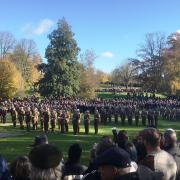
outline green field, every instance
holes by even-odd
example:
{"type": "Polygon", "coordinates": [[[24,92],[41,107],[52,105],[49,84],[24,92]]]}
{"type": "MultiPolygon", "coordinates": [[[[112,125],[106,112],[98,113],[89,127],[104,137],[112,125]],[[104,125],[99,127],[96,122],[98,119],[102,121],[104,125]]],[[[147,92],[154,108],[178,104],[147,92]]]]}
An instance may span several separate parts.
{"type": "MultiPolygon", "coordinates": [[[[127,98],[127,92],[125,92],[115,93],[115,94],[111,92],[97,92],[97,97],[100,98],[105,99],[120,98],[127,98]]],[[[161,94],[156,94],[156,97],[163,98],[167,97],[166,96],[161,94]]],[[[148,93],[148,96],[153,95],[150,93],[148,93]]]]}
{"type": "MultiPolygon", "coordinates": [[[[78,143],[82,145],[83,151],[81,163],[88,165],[89,155],[89,153],[93,143],[98,142],[100,138],[104,135],[108,135],[112,136],[111,129],[116,124],[112,123],[109,125],[100,125],[99,130],[100,128],[99,133],[98,135],[94,135],[94,131],[93,126],[91,126],[90,133],[89,135],[85,135],[84,132],[84,128],[82,125],[80,130],[80,134],[76,136],[73,135],[72,130],[72,126],[70,126],[70,132],[67,134],[63,134],[59,133],[57,128],[56,133],[49,133],[47,134],[49,141],[49,143],[56,145],[63,151],[64,157],[66,160],[67,156],[67,151],[69,146],[73,143],[78,143]]],[[[17,133],[18,133],[22,134],[14,137],[2,138],[0,138],[0,154],[1,154],[10,162],[18,155],[28,155],[28,154],[31,149],[29,145],[33,143],[33,140],[35,136],[42,133],[40,130],[28,132],[25,131],[27,130],[20,130],[18,125],[16,128],[13,128],[10,122],[6,124],[0,124],[0,132],[17,133]]],[[[180,139],[180,123],[178,122],[171,122],[163,120],[162,119],[159,123],[159,128],[162,132],[163,131],[167,128],[173,128],[177,130],[178,136],[180,139]]],[[[126,125],[122,127],[120,123],[119,124],[115,126],[119,129],[123,129],[127,130],[130,137],[130,139],[134,138],[138,131],[144,128],[142,126],[138,127],[134,126],[130,127],[128,127],[127,123],[126,125]]]]}

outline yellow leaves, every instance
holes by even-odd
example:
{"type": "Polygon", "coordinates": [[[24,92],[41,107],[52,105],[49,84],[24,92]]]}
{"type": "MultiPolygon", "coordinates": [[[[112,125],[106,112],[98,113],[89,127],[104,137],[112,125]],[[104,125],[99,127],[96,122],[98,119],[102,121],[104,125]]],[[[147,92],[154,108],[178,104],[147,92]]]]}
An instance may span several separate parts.
{"type": "Polygon", "coordinates": [[[7,60],[2,60],[4,61],[0,61],[0,97],[13,97],[17,92],[23,88],[23,81],[21,75],[17,70],[14,64],[7,60]]]}
{"type": "Polygon", "coordinates": [[[174,80],[170,81],[170,85],[172,94],[176,94],[176,92],[180,90],[180,79],[176,78],[174,80]]]}

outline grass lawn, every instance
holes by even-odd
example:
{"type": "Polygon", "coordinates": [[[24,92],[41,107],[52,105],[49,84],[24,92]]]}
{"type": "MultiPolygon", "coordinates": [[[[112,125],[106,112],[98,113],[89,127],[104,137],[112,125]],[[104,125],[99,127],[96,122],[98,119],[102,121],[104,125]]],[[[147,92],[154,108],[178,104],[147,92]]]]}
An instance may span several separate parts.
{"type": "MultiPolygon", "coordinates": [[[[93,126],[91,126],[90,133],[89,135],[85,135],[84,132],[84,128],[82,125],[80,130],[81,132],[79,135],[75,136],[73,135],[72,130],[72,126],[70,126],[70,132],[67,134],[60,134],[57,129],[55,133],[49,133],[47,134],[49,141],[49,143],[53,144],[59,147],[63,152],[65,159],[67,158],[67,154],[68,148],[72,143],[80,143],[83,149],[82,159],[82,163],[87,165],[88,164],[89,154],[91,148],[93,144],[93,143],[98,142],[100,138],[104,135],[108,135],[112,136],[111,129],[111,128],[115,126],[113,122],[112,124],[104,126],[105,125],[100,125],[99,129],[99,133],[98,135],[94,135],[94,131],[93,126]]],[[[14,137],[0,138],[0,154],[1,154],[10,162],[18,155],[28,155],[28,154],[31,149],[29,145],[33,143],[33,140],[35,136],[42,133],[40,130],[28,132],[25,131],[27,130],[20,130],[18,125],[16,128],[13,128],[11,123],[10,122],[6,124],[0,124],[0,132],[17,133],[23,134],[14,137]]],[[[167,128],[173,128],[177,130],[178,136],[180,139],[180,122],[171,122],[163,120],[162,119],[159,123],[159,128],[162,132],[163,131],[167,128]]],[[[124,129],[128,131],[131,140],[136,135],[139,130],[143,129],[143,127],[142,126],[138,127],[134,126],[130,127],[128,127],[127,123],[126,125],[122,127],[120,123],[116,126],[120,131],[120,129],[124,129]]]]}
{"type": "MultiPolygon", "coordinates": [[[[127,92],[125,92],[115,93],[115,94],[111,92],[97,92],[97,97],[100,98],[105,99],[120,98],[127,98],[127,92]]],[[[166,98],[167,97],[161,94],[156,94],[156,97],[162,98],[166,98]]],[[[149,97],[151,93],[148,93],[148,95],[149,97]]]]}

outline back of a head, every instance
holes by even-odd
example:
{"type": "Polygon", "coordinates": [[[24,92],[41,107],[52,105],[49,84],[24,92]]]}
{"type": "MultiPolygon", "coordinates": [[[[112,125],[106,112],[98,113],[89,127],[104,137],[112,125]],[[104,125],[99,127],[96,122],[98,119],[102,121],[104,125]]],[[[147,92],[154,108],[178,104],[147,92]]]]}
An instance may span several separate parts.
{"type": "Polygon", "coordinates": [[[143,140],[150,146],[153,148],[160,146],[160,141],[161,137],[160,133],[157,129],[153,128],[147,128],[143,130],[142,135],[143,140]]]}
{"type": "Polygon", "coordinates": [[[96,150],[96,154],[97,156],[101,154],[107,150],[108,149],[115,146],[114,142],[112,140],[109,136],[103,136],[98,144],[97,143],[96,150]]]}
{"type": "Polygon", "coordinates": [[[175,130],[174,130],[170,128],[171,129],[166,129],[164,133],[164,146],[167,147],[173,147],[177,142],[177,136],[175,130]]]}
{"type": "Polygon", "coordinates": [[[125,148],[125,144],[126,144],[128,140],[128,136],[127,131],[123,130],[121,130],[120,132],[119,130],[117,137],[119,138],[117,140],[118,146],[124,149],[125,148]]]}
{"type": "Polygon", "coordinates": [[[10,178],[8,167],[7,163],[3,156],[0,155],[0,179],[7,180],[11,179],[10,178]]]}
{"type": "Polygon", "coordinates": [[[44,145],[40,145],[33,148],[29,154],[29,158],[31,163],[32,163],[32,169],[30,177],[34,180],[49,180],[49,179],[53,180],[60,179],[62,174],[60,164],[63,155],[59,148],[53,145],[47,144],[42,144],[44,145]]]}
{"type": "Polygon", "coordinates": [[[18,156],[11,164],[10,168],[10,172],[15,179],[22,179],[26,180],[30,179],[31,165],[31,164],[28,157],[26,156],[18,156]]]}
{"type": "Polygon", "coordinates": [[[82,150],[81,146],[77,143],[74,144],[69,147],[68,154],[68,158],[69,162],[75,163],[79,162],[82,152],[82,150]]]}

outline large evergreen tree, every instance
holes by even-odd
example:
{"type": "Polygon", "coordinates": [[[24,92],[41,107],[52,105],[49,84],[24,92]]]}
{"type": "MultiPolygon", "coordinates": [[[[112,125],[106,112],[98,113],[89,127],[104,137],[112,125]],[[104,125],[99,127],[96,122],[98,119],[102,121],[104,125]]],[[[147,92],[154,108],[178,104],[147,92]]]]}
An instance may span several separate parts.
{"type": "Polygon", "coordinates": [[[71,28],[64,18],[61,20],[59,20],[57,29],[56,29],[49,35],[50,43],[47,48],[46,51],[45,55],[48,61],[47,65],[41,66],[43,67],[44,75],[43,79],[40,80],[40,86],[39,84],[40,93],[44,96],[52,95],[63,96],[73,96],[78,94],[79,88],[80,76],[79,78],[80,72],[79,67],[79,63],[77,60],[77,56],[80,49],[78,48],[77,43],[73,36],[74,36],[73,31],[72,33],[71,28]]]}

